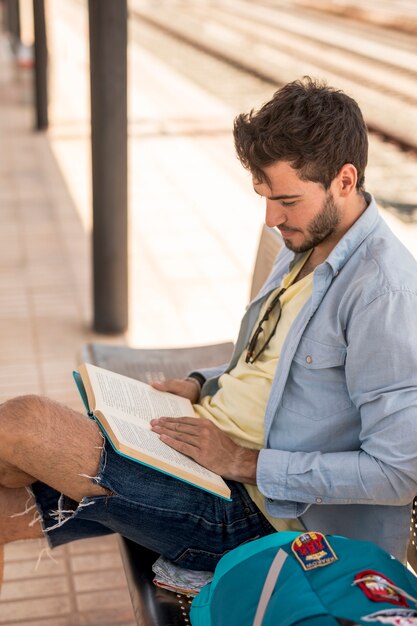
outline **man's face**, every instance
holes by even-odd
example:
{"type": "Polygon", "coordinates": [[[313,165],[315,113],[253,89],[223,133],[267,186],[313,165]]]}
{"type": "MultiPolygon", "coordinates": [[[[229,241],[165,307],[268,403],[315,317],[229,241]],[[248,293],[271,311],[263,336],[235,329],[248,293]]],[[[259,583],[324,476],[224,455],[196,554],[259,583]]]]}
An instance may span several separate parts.
{"type": "Polygon", "coordinates": [[[295,252],[303,252],[324,244],[330,243],[333,239],[338,240],[340,236],[339,227],[342,221],[342,214],[334,199],[331,189],[326,191],[319,183],[301,180],[296,171],[286,162],[278,162],[265,168],[265,172],[269,179],[269,184],[254,181],[254,188],[257,193],[266,199],[266,214],[265,221],[268,226],[278,228],[282,235],[286,247],[295,252]]]}

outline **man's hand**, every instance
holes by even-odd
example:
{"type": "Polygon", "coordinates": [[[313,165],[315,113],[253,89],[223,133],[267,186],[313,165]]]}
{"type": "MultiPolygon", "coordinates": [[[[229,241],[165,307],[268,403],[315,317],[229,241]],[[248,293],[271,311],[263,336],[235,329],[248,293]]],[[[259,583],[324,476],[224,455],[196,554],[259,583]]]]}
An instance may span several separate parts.
{"type": "Polygon", "coordinates": [[[231,438],[224,433],[208,419],[189,417],[173,418],[164,417],[151,420],[151,427],[153,431],[160,435],[161,441],[178,451],[189,456],[203,466],[226,478],[256,485],[256,468],[259,451],[244,448],[234,443],[231,438]]]}
{"type": "Polygon", "coordinates": [[[187,398],[193,403],[197,403],[200,396],[200,386],[197,380],[183,379],[168,379],[161,382],[153,382],[151,386],[158,390],[169,392],[182,397],[187,398]]]}

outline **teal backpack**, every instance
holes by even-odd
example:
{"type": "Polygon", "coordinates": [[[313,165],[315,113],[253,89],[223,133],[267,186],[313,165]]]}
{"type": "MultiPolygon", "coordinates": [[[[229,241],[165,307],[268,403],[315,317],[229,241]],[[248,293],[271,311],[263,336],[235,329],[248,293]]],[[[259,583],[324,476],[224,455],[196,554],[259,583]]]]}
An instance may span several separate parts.
{"type": "Polygon", "coordinates": [[[218,563],[212,582],[205,586],[192,602],[190,617],[192,626],[320,626],[390,624],[397,626],[417,626],[417,578],[400,562],[372,543],[335,536],[325,536],[317,532],[280,532],[242,545],[224,556],[218,563]]]}

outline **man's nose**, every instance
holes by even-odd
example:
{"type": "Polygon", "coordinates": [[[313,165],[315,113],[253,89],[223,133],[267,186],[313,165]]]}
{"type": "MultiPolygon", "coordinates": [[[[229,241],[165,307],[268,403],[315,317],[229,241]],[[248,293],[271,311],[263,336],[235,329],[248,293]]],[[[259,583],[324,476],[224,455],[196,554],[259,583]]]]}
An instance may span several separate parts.
{"type": "Polygon", "coordinates": [[[282,225],[286,222],[287,218],[283,209],[276,201],[272,201],[266,200],[266,209],[265,222],[268,227],[274,227],[282,225]]]}

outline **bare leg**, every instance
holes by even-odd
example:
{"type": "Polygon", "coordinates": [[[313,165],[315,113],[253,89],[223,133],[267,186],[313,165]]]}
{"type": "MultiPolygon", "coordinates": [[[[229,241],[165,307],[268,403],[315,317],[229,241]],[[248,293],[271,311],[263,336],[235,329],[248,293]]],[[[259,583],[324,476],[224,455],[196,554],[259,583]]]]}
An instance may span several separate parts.
{"type": "Polygon", "coordinates": [[[48,399],[35,396],[25,396],[11,400],[0,405],[0,587],[2,582],[4,565],[3,544],[16,540],[42,537],[43,533],[39,522],[31,524],[37,512],[33,510],[23,515],[11,517],[28,509],[35,502],[24,487],[36,480],[40,480],[78,502],[85,496],[104,495],[107,491],[82,475],[97,476],[103,442],[98,426],[83,415],[48,399]]]}
{"type": "Polygon", "coordinates": [[[41,481],[79,502],[84,496],[104,495],[106,491],[84,476],[97,476],[103,442],[102,436],[96,423],[78,412],[45,398],[34,396],[25,396],[11,400],[0,405],[0,484],[6,487],[15,487],[27,480],[31,482],[31,478],[41,481]]]}
{"type": "Polygon", "coordinates": [[[0,595],[4,574],[4,544],[17,539],[21,539],[25,538],[30,539],[42,537],[43,533],[40,523],[36,519],[36,510],[32,507],[35,503],[33,498],[25,488],[11,489],[0,487],[0,595]]]}
{"type": "Polygon", "coordinates": [[[0,545],[20,539],[31,539],[43,537],[43,532],[39,521],[32,523],[36,518],[37,511],[34,507],[35,503],[33,496],[24,488],[15,489],[11,489],[0,487],[0,545]]]}
{"type": "Polygon", "coordinates": [[[80,501],[84,496],[104,495],[107,491],[85,476],[97,476],[103,442],[102,436],[97,425],[83,415],[48,399],[35,396],[26,396],[11,400],[0,405],[0,588],[3,579],[4,559],[3,544],[16,540],[42,537],[43,533],[39,522],[32,523],[37,512],[33,509],[25,514],[11,517],[17,513],[21,514],[34,504],[34,500],[24,487],[38,480],[42,481],[76,501],[80,501]]]}

